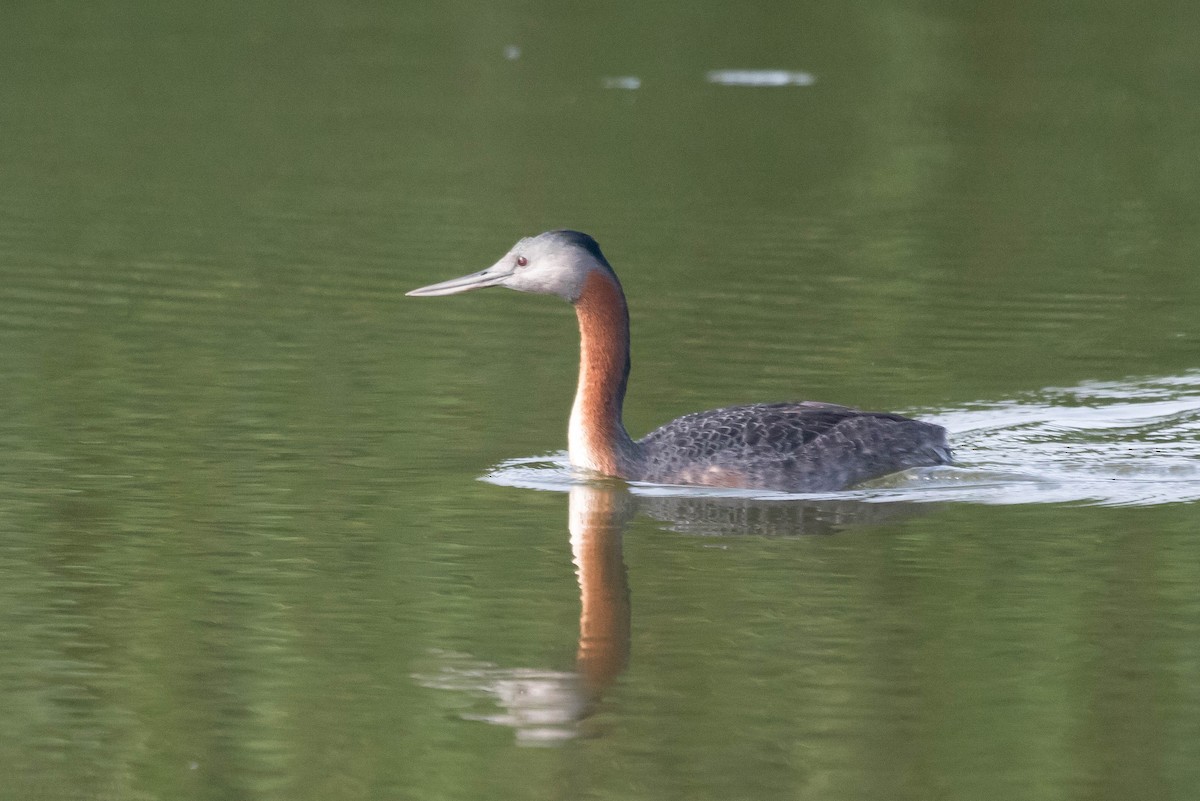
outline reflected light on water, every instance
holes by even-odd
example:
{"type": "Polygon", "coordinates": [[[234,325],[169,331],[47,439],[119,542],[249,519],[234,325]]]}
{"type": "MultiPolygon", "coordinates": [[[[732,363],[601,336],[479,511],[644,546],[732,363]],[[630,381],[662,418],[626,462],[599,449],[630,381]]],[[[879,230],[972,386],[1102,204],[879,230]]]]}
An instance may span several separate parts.
{"type": "Polygon", "coordinates": [[[814,85],[816,78],[811,73],[780,70],[727,69],[708,72],[706,77],[708,82],[722,85],[760,87],[800,86],[814,85]]]}
{"type": "Polygon", "coordinates": [[[603,87],[607,89],[612,89],[635,90],[641,87],[641,79],[636,76],[615,76],[603,78],[601,82],[603,87]]]}

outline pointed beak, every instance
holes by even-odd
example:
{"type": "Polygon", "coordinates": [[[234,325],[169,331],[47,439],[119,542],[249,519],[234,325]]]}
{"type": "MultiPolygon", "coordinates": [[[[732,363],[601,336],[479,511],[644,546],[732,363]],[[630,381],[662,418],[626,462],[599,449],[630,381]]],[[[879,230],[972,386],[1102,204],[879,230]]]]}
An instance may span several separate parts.
{"type": "Polygon", "coordinates": [[[456,294],[482,288],[499,285],[512,275],[513,270],[508,264],[500,263],[478,272],[420,288],[407,292],[406,296],[440,296],[456,294]]]}

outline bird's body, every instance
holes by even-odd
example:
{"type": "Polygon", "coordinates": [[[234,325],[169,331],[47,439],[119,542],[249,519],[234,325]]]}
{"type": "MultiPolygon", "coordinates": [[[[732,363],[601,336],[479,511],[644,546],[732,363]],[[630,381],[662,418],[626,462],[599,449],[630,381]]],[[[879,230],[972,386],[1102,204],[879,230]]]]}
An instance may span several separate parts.
{"type": "Polygon", "coordinates": [[[571,465],[614,477],[644,482],[815,492],[839,490],[867,480],[914,467],[950,463],[951,455],[943,427],[887,413],[866,412],[838,405],[808,401],[735,406],[680,416],[635,442],[622,423],[622,408],[630,368],[629,315],[619,280],[591,236],[573,231],[554,231],[521,241],[493,267],[469,276],[414,290],[413,295],[444,295],[495,285],[563,297],[575,306],[581,337],[580,377],[568,432],[571,465]]]}
{"type": "Polygon", "coordinates": [[[893,414],[868,412],[821,402],[794,402],[738,406],[685,415],[651,432],[637,444],[645,455],[639,479],[656,483],[761,488],[806,492],[841,490],[870,479],[912,467],[949,463],[951,454],[941,427],[893,414]]]}

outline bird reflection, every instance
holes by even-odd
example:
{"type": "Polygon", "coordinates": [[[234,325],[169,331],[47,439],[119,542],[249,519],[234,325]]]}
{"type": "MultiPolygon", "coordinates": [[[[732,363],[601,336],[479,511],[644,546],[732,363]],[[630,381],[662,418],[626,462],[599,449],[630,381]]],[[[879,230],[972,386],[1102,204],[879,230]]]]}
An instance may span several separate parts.
{"type": "Polygon", "coordinates": [[[625,527],[634,510],[633,498],[624,487],[576,485],[569,492],[569,525],[573,557],[579,584],[581,602],[580,631],[576,662],[576,668],[592,702],[596,701],[627,665],[630,651],[631,609],[626,567],[623,560],[622,540],[625,527]]]}
{"type": "Polygon", "coordinates": [[[573,485],[569,494],[568,528],[580,593],[581,613],[575,670],[569,671],[527,668],[507,669],[448,652],[435,654],[441,664],[436,674],[415,677],[425,686],[462,692],[491,700],[499,709],[495,712],[469,713],[462,716],[514,728],[519,743],[530,745],[550,744],[586,734],[586,727],[605,691],[625,668],[629,659],[631,610],[627,574],[622,555],[623,531],[634,510],[633,498],[622,484],[573,485]]]}
{"type": "Polygon", "coordinates": [[[512,727],[520,744],[547,745],[597,732],[594,715],[606,693],[630,662],[631,602],[622,544],[625,528],[637,510],[666,523],[670,529],[688,534],[711,535],[749,534],[772,536],[833,533],[849,528],[875,524],[913,514],[918,507],[911,505],[826,501],[767,502],[730,497],[634,497],[623,483],[574,484],[569,491],[568,529],[580,594],[579,637],[574,671],[529,668],[504,668],[459,654],[440,652],[433,655],[439,664],[434,673],[414,676],[423,686],[460,692],[486,703],[490,710],[466,713],[462,717],[512,727]]]}
{"type": "Polygon", "coordinates": [[[765,500],[734,497],[679,496],[644,496],[639,499],[639,511],[664,523],[667,529],[686,534],[716,536],[748,535],[773,537],[807,535],[825,535],[897,521],[932,510],[933,506],[895,503],[872,503],[859,500],[765,500]]]}

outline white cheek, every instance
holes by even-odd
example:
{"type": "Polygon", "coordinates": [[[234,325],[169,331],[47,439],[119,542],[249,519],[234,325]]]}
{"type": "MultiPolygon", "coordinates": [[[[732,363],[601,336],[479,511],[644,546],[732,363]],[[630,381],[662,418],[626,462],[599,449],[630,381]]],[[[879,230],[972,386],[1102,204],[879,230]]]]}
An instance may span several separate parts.
{"type": "Polygon", "coordinates": [[[578,282],[573,275],[557,270],[541,270],[533,269],[519,272],[506,282],[507,287],[520,291],[543,294],[557,295],[569,300],[577,299],[579,291],[578,282]]]}

